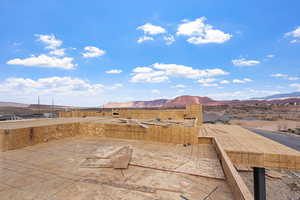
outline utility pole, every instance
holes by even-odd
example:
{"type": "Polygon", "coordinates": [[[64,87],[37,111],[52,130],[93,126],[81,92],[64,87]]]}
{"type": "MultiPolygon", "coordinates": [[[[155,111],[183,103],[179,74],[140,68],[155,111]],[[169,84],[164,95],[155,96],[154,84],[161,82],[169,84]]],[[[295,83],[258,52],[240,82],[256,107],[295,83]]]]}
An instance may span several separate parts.
{"type": "Polygon", "coordinates": [[[38,112],[40,115],[40,97],[38,95],[38,112]]]}
{"type": "Polygon", "coordinates": [[[54,116],[54,98],[52,96],[52,119],[54,116]]]}

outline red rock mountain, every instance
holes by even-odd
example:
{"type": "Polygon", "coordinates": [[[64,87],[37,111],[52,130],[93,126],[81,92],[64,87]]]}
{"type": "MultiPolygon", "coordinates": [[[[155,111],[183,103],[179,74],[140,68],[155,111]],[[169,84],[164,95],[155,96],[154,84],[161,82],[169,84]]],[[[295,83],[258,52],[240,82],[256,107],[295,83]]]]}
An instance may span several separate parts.
{"type": "Polygon", "coordinates": [[[163,106],[164,107],[181,107],[186,105],[187,104],[198,104],[209,105],[213,105],[217,104],[217,101],[215,101],[208,97],[192,96],[180,96],[166,102],[163,106]]]}
{"type": "Polygon", "coordinates": [[[126,108],[131,108],[136,107],[134,108],[151,107],[182,107],[186,105],[187,104],[194,104],[213,105],[218,105],[219,103],[207,97],[193,96],[180,96],[173,99],[161,99],[149,101],[136,101],[121,103],[116,103],[114,102],[103,105],[104,108],[113,108],[111,107],[117,108],[115,107],[123,108],[128,107],[126,108]]]}
{"type": "Polygon", "coordinates": [[[300,104],[300,98],[275,99],[269,100],[262,99],[260,100],[235,100],[217,101],[212,99],[208,97],[194,96],[180,96],[173,99],[161,99],[149,101],[133,101],[129,102],[119,103],[114,102],[103,105],[104,108],[145,108],[166,107],[183,107],[188,104],[192,104],[213,105],[231,105],[252,104],[275,104],[296,103],[300,104]]]}

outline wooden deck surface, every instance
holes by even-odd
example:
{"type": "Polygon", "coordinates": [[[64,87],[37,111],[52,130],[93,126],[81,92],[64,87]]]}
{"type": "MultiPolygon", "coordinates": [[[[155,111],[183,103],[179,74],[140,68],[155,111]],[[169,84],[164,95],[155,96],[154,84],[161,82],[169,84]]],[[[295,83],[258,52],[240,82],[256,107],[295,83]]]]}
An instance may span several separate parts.
{"type": "Polygon", "coordinates": [[[300,170],[300,152],[283,145],[264,137],[254,133],[250,131],[239,126],[233,125],[211,125],[205,124],[199,128],[198,137],[213,137],[217,138],[223,148],[227,153],[233,163],[235,164],[253,167],[262,167],[279,169],[300,170]]]}

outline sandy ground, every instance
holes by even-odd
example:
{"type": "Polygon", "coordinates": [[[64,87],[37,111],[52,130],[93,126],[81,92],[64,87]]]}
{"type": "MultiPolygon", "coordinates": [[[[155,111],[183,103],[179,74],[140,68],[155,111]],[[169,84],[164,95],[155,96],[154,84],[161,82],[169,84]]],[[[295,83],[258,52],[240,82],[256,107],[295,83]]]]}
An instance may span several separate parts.
{"type": "MultiPolygon", "coordinates": [[[[299,172],[295,172],[282,170],[282,171],[279,173],[283,175],[283,177],[279,179],[280,178],[272,178],[267,176],[266,179],[266,185],[267,199],[274,200],[299,200],[300,198],[300,174],[299,172]]],[[[253,173],[251,172],[239,172],[239,173],[245,182],[249,189],[253,194],[253,173]]]]}
{"type": "Polygon", "coordinates": [[[259,120],[231,120],[230,123],[236,125],[238,125],[249,128],[253,128],[265,130],[270,131],[276,131],[292,128],[290,129],[300,128],[300,122],[288,120],[269,121],[259,120]]]}

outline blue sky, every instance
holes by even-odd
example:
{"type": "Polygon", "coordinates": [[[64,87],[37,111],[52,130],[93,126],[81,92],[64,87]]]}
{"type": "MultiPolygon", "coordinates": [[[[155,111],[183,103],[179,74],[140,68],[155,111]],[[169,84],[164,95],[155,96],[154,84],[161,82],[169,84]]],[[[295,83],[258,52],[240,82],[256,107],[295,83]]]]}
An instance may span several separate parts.
{"type": "Polygon", "coordinates": [[[53,97],[56,104],[87,106],[98,106],[104,103],[114,101],[148,100],[160,98],[171,98],[181,95],[209,96],[214,99],[244,99],[300,90],[300,11],[300,2],[295,0],[285,1],[228,1],[203,0],[186,1],[103,1],[29,0],[25,1],[4,0],[0,1],[0,24],[1,28],[0,47],[0,101],[13,101],[25,103],[35,103],[39,95],[42,103],[50,103],[53,97]]]}

